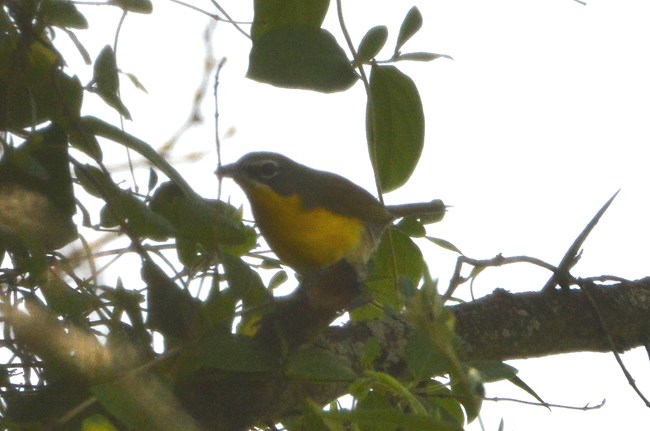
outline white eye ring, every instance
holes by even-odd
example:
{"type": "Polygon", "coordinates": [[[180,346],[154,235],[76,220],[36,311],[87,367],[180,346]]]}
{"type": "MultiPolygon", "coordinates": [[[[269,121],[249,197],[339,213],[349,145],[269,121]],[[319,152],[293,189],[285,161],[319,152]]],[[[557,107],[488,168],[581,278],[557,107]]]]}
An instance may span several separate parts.
{"type": "Polygon", "coordinates": [[[261,178],[268,179],[274,177],[277,173],[279,169],[278,162],[271,160],[266,160],[261,163],[258,167],[258,172],[261,178]]]}

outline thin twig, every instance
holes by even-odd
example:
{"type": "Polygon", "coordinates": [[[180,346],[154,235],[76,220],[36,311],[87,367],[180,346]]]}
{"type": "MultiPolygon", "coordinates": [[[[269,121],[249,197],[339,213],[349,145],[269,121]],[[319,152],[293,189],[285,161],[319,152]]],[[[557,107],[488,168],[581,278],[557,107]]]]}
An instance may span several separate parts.
{"type": "Polygon", "coordinates": [[[194,92],[193,102],[190,110],[184,122],[177,130],[158,150],[161,155],[167,156],[185,133],[191,128],[196,125],[202,123],[201,105],[207,94],[214,67],[216,60],[214,56],[214,49],[212,45],[212,36],[216,26],[214,22],[210,22],[206,27],[204,34],[204,56],[203,65],[204,71],[199,84],[194,92]]]}
{"type": "Polygon", "coordinates": [[[233,20],[225,10],[217,3],[213,0],[211,0],[212,4],[226,17],[224,18],[216,14],[213,14],[193,5],[192,5],[180,0],[169,0],[169,1],[183,6],[193,10],[209,17],[217,21],[221,21],[226,22],[232,25],[242,34],[249,39],[252,37],[246,33],[239,25],[239,22],[233,20]]]}
{"type": "Polygon", "coordinates": [[[85,410],[97,402],[97,398],[94,396],[90,396],[65,413],[64,415],[60,417],[55,421],[55,425],[62,425],[67,423],[80,414],[85,410]]]}
{"type": "Polygon", "coordinates": [[[224,8],[219,5],[216,1],[217,0],[211,0],[212,4],[222,13],[225,18],[225,22],[226,21],[232,25],[242,34],[249,39],[252,39],[251,36],[246,33],[238,24],[238,23],[231,18],[224,8]]]}
{"type": "MultiPolygon", "coordinates": [[[[337,0],[337,14],[340,27],[347,45],[353,57],[353,64],[355,64],[363,83],[368,100],[369,115],[371,118],[371,124],[375,125],[374,116],[374,110],[369,80],[362,65],[358,60],[358,55],[344,20],[342,8],[342,0],[337,0]]],[[[370,155],[372,167],[375,174],[375,183],[378,193],[378,197],[381,203],[384,204],[383,195],[383,191],[377,173],[378,171],[377,164],[375,135],[374,128],[370,127],[366,132],[369,133],[368,140],[369,146],[372,150],[370,155]]]]}
{"type": "MultiPolygon", "coordinates": [[[[362,63],[358,61],[358,54],[353,43],[349,32],[345,23],[342,7],[342,0],[336,0],[337,10],[337,15],[340,27],[353,58],[353,63],[356,67],[362,80],[367,97],[368,103],[367,107],[372,127],[367,128],[367,141],[371,150],[370,155],[371,165],[373,169],[375,184],[377,191],[379,201],[384,204],[383,192],[380,180],[379,181],[378,171],[376,149],[376,136],[374,126],[376,123],[374,105],[372,95],[370,89],[370,84],[362,63]]],[[[391,263],[392,275],[394,280],[398,280],[397,260],[393,242],[392,230],[388,229],[387,236],[391,251],[391,263]]]]}
{"type": "MultiPolygon", "coordinates": [[[[120,35],[127,15],[128,13],[127,9],[123,9],[123,11],[117,26],[114,39],[113,48],[113,53],[117,62],[118,43],[120,35]]],[[[131,180],[133,184],[133,189],[136,193],[139,191],[139,187],[137,181],[135,177],[135,171],[132,158],[131,152],[129,148],[125,148],[128,163],[129,167],[129,172],[131,176],[131,180]]],[[[125,131],[124,124],[124,118],[121,112],[119,117],[121,130],[125,131]]],[[[117,96],[121,97],[119,86],[118,85],[117,92],[117,96]]]]}
{"type": "MultiPolygon", "coordinates": [[[[552,407],[557,408],[573,410],[582,410],[582,411],[599,409],[605,405],[606,401],[604,398],[599,404],[591,406],[588,403],[584,406],[571,406],[563,404],[552,404],[544,402],[522,400],[517,398],[487,397],[483,397],[483,401],[489,401],[498,402],[505,401],[548,408],[552,407]]],[[[435,397],[440,398],[445,398],[458,399],[460,396],[449,393],[447,394],[436,394],[435,397]]]]}
{"type": "Polygon", "coordinates": [[[193,10],[209,17],[218,21],[226,21],[226,20],[215,14],[213,14],[193,5],[190,4],[179,0],[169,0],[170,2],[175,3],[188,8],[189,9],[193,10]]]}
{"type": "Polygon", "coordinates": [[[644,395],[638,387],[634,379],[625,366],[618,352],[615,344],[611,336],[607,325],[606,324],[597,304],[594,298],[592,288],[594,284],[590,281],[585,280],[581,283],[579,283],[580,288],[585,294],[595,314],[600,327],[603,332],[615,358],[619,366],[626,378],[629,384],[645,404],[646,406],[650,408],[650,402],[644,395]]]}
{"type": "MultiPolygon", "coordinates": [[[[220,80],[219,81],[221,71],[226,62],[226,58],[224,56],[220,61],[216,69],[215,75],[214,92],[215,118],[214,117],[215,125],[215,140],[217,160],[217,169],[221,166],[222,162],[221,157],[221,145],[219,129],[219,117],[218,94],[218,88],[220,80]]],[[[221,198],[222,186],[222,181],[219,177],[217,199],[220,200],[221,198]]]]}
{"type": "Polygon", "coordinates": [[[584,410],[582,411],[599,409],[604,406],[606,401],[604,398],[598,405],[591,406],[588,404],[582,407],[557,404],[542,403],[517,399],[509,398],[494,397],[492,398],[484,398],[485,401],[490,401],[497,402],[504,401],[520,403],[520,404],[533,405],[545,407],[551,407],[564,409],[575,410],[584,410]]]}
{"type": "Polygon", "coordinates": [[[492,258],[480,260],[471,258],[466,256],[459,256],[452,276],[449,283],[449,287],[442,297],[443,301],[449,300],[459,285],[468,280],[461,275],[463,264],[469,264],[476,268],[497,267],[509,264],[520,263],[529,263],[543,268],[553,272],[557,272],[558,268],[540,259],[528,256],[515,256],[507,257],[499,254],[492,258]]]}
{"type": "Polygon", "coordinates": [[[564,290],[569,290],[569,271],[578,262],[581,247],[602,216],[609,207],[620,191],[620,188],[600,209],[574,241],[567,251],[559,264],[557,269],[544,286],[543,291],[554,289],[557,284],[564,290]]]}

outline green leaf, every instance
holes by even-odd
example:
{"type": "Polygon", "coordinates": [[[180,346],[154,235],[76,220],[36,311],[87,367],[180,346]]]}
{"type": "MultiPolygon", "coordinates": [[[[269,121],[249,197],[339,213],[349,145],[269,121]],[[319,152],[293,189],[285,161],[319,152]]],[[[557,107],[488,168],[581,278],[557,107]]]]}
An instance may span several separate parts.
{"type": "Polygon", "coordinates": [[[37,99],[38,104],[44,109],[51,120],[59,124],[67,130],[73,130],[79,118],[83,99],[83,90],[78,77],[69,77],[65,73],[61,72],[54,75],[53,81],[48,81],[51,86],[47,91],[40,93],[37,99]]]}
{"type": "Polygon", "coordinates": [[[428,236],[425,236],[425,238],[434,244],[440,247],[457,253],[463,255],[463,253],[453,244],[445,239],[428,236]]]}
{"type": "Polygon", "coordinates": [[[397,229],[411,237],[420,238],[426,236],[426,229],[423,224],[416,219],[410,217],[406,217],[399,222],[395,227],[397,229]]]}
{"type": "Polygon", "coordinates": [[[289,358],[285,371],[286,377],[310,381],[351,381],[357,378],[357,374],[355,373],[347,362],[327,351],[313,347],[298,350],[294,355],[289,358]]]}
{"type": "Polygon", "coordinates": [[[532,396],[541,403],[545,405],[547,404],[532,388],[521,379],[517,376],[515,376],[509,379],[511,383],[520,388],[532,396]]]}
{"type": "Polygon", "coordinates": [[[148,14],[152,12],[153,8],[152,4],[150,0],[119,0],[119,5],[126,11],[138,13],[148,14]]]}
{"type": "Polygon", "coordinates": [[[100,210],[100,221],[99,223],[101,227],[106,228],[113,228],[117,227],[121,224],[122,220],[116,212],[112,209],[110,205],[106,204],[100,210]]]}
{"type": "Polygon", "coordinates": [[[83,125],[83,120],[78,123],[79,127],[69,128],[70,142],[73,146],[87,155],[97,162],[101,162],[103,159],[103,153],[96,136],[83,125]]]}
{"type": "Polygon", "coordinates": [[[254,41],[260,38],[263,34],[272,29],[288,25],[304,26],[314,29],[320,29],[329,6],[329,0],[254,0],[254,7],[255,15],[251,31],[251,35],[254,41]]]}
{"type": "Polygon", "coordinates": [[[42,285],[41,290],[50,310],[56,314],[68,317],[77,317],[96,308],[100,304],[98,298],[89,294],[80,292],[74,289],[59,278],[52,278],[42,285]]]}
{"type": "Polygon", "coordinates": [[[231,334],[217,333],[202,340],[200,344],[188,348],[187,364],[191,369],[210,368],[223,371],[238,372],[268,372],[277,366],[275,357],[271,356],[269,351],[261,346],[249,337],[237,336],[231,334]]]}
{"type": "Polygon", "coordinates": [[[137,77],[137,76],[131,73],[124,73],[134,86],[145,93],[148,94],[147,90],[137,77]]]}
{"type": "Polygon", "coordinates": [[[365,283],[379,303],[396,307],[400,306],[398,287],[401,279],[412,285],[417,285],[423,273],[424,263],[421,251],[413,241],[405,234],[390,227],[392,236],[392,242],[386,232],[383,236],[369,268],[369,273],[365,283]]]}
{"type": "MultiPolygon", "coordinates": [[[[357,401],[354,412],[361,412],[368,411],[372,412],[381,411],[390,411],[396,408],[395,406],[387,396],[379,391],[373,390],[368,393],[365,397],[357,401]]],[[[385,423],[364,423],[359,425],[359,429],[362,431],[393,431],[398,429],[396,423],[391,426],[385,423]]]]}
{"type": "Polygon", "coordinates": [[[167,239],[176,232],[168,220],[154,212],[143,202],[130,192],[120,189],[112,180],[109,175],[96,168],[89,165],[76,165],[75,172],[77,177],[83,186],[89,193],[99,195],[108,205],[107,211],[111,213],[109,217],[113,224],[117,220],[128,228],[134,236],[150,238],[160,241],[167,239]]]}
{"type": "Polygon", "coordinates": [[[102,299],[114,306],[116,311],[114,315],[119,315],[123,310],[131,321],[131,323],[133,328],[138,331],[144,331],[144,326],[142,312],[143,307],[142,306],[145,300],[145,296],[138,291],[125,289],[120,279],[118,278],[115,289],[105,288],[104,292],[100,295],[102,299]]]}
{"type": "MultiPolygon", "coordinates": [[[[187,195],[177,184],[170,182],[165,182],[156,189],[149,204],[150,208],[156,213],[166,218],[176,228],[176,239],[185,241],[189,244],[199,244],[203,254],[214,252],[220,247],[232,254],[242,254],[250,250],[255,246],[256,236],[254,229],[243,224],[241,214],[237,209],[221,201],[203,199],[194,193],[187,195]]],[[[200,251],[195,246],[193,250],[200,251]]]]}
{"type": "Polygon", "coordinates": [[[64,189],[69,189],[70,195],[65,198],[72,207],[74,204],[67,160],[67,142],[64,135],[62,141],[55,139],[45,140],[42,134],[35,132],[28,136],[28,140],[17,149],[13,147],[7,147],[0,162],[3,177],[9,172],[16,175],[12,178],[3,178],[3,180],[16,182],[27,187],[33,188],[44,194],[54,197],[64,189]]]}
{"type": "Polygon", "coordinates": [[[388,30],[386,26],[380,25],[372,28],[366,33],[361,41],[357,50],[357,63],[362,64],[368,63],[372,59],[379,53],[385,44],[388,36],[388,30]]]}
{"type": "Polygon", "coordinates": [[[293,88],[313,90],[328,93],[346,90],[352,86],[358,79],[343,50],[328,31],[304,26],[283,26],[265,32],[258,40],[254,40],[250,55],[247,77],[261,82],[284,88],[293,88]]]}
{"type": "Polygon", "coordinates": [[[155,188],[158,183],[158,176],[156,172],[153,168],[150,168],[149,173],[149,179],[147,185],[147,189],[149,193],[155,188]]]}
{"type": "Polygon", "coordinates": [[[64,30],[75,46],[84,61],[85,64],[88,65],[92,64],[92,60],[87,50],[86,49],[77,37],[74,32],[69,30],[65,29],[64,30]]]}
{"type": "Polygon", "coordinates": [[[418,384],[418,394],[420,398],[425,405],[432,416],[437,417],[462,427],[465,422],[465,415],[462,407],[459,401],[453,397],[452,391],[446,386],[436,380],[429,379],[418,384]]]}
{"type": "Polygon", "coordinates": [[[500,361],[472,361],[465,364],[468,366],[476,369],[481,373],[482,381],[488,383],[511,379],[517,376],[518,370],[511,366],[500,361]]]}
{"type": "Polygon", "coordinates": [[[115,314],[121,317],[122,310],[126,315],[130,322],[130,326],[128,335],[122,331],[113,329],[112,334],[122,338],[120,343],[124,342],[133,343],[141,342],[141,349],[145,346],[147,350],[152,347],[152,339],[151,332],[145,327],[144,318],[140,304],[144,303],[145,299],[143,294],[137,291],[129,290],[125,289],[120,278],[117,279],[116,287],[112,292],[115,314]]]}
{"type": "Polygon", "coordinates": [[[201,247],[197,242],[188,239],[181,235],[177,232],[175,239],[176,245],[176,253],[181,264],[190,271],[193,271],[200,268],[205,265],[206,261],[211,258],[205,254],[206,250],[201,247]]]}
{"type": "Polygon", "coordinates": [[[268,290],[265,287],[259,274],[254,270],[240,258],[224,255],[222,261],[229,288],[236,292],[237,296],[243,300],[247,308],[258,306],[262,303],[268,301],[271,297],[268,290]]]}
{"type": "MultiPolygon", "coordinates": [[[[51,75],[53,67],[59,62],[59,58],[54,50],[43,43],[35,42],[29,46],[26,52],[22,51],[18,52],[17,60],[19,63],[25,60],[24,56],[26,53],[27,59],[27,64],[19,66],[26,67],[24,71],[28,83],[32,86],[41,84],[45,81],[49,81],[48,79],[51,75]]],[[[19,49],[25,49],[20,46],[19,49]]]]}
{"type": "Polygon", "coordinates": [[[452,60],[454,59],[450,56],[445,54],[440,54],[424,52],[414,52],[410,53],[401,53],[394,58],[395,61],[407,61],[405,60],[413,61],[417,61],[426,62],[438,59],[439,58],[446,58],[452,60]]]}
{"type": "Polygon", "coordinates": [[[409,414],[401,412],[395,409],[386,410],[384,409],[366,409],[357,411],[322,412],[322,417],[327,421],[335,421],[342,424],[352,422],[359,425],[364,428],[370,426],[375,427],[370,429],[392,429],[397,428],[412,431],[462,431],[462,427],[450,423],[430,416],[409,414]]]}
{"type": "Polygon", "coordinates": [[[231,334],[232,330],[233,322],[235,318],[236,306],[241,300],[232,289],[220,289],[219,281],[215,278],[212,282],[212,286],[208,298],[203,303],[203,316],[210,322],[213,333],[218,333],[231,334]]]}
{"type": "Polygon", "coordinates": [[[88,28],[88,23],[84,15],[79,12],[74,4],[68,0],[47,0],[42,2],[39,11],[39,15],[44,22],[49,25],[67,28],[73,28],[84,29],[88,28]]]}
{"type": "Polygon", "coordinates": [[[83,91],[78,78],[67,76],[58,65],[58,58],[55,52],[43,44],[36,42],[29,46],[21,48],[27,52],[16,51],[14,44],[10,42],[3,45],[0,41],[0,92],[3,96],[3,107],[0,111],[0,129],[20,129],[29,126],[35,126],[47,120],[54,121],[68,130],[70,123],[78,119],[83,95],[83,91]],[[3,109],[10,105],[11,109],[3,109]]]}
{"type": "Polygon", "coordinates": [[[410,411],[418,415],[422,415],[427,413],[425,406],[421,402],[419,398],[402,382],[398,380],[394,377],[384,372],[366,371],[365,375],[371,379],[373,387],[375,387],[393,394],[397,397],[403,399],[406,404],[408,404],[409,411],[410,411]]]}
{"type": "Polygon", "coordinates": [[[174,282],[152,261],[147,260],[143,262],[141,270],[142,280],[147,284],[148,300],[148,326],[152,329],[158,331],[166,338],[170,337],[174,339],[186,341],[196,336],[201,329],[200,312],[199,302],[174,282]]]}
{"type": "Polygon", "coordinates": [[[13,180],[26,186],[34,186],[34,188],[42,188],[41,192],[45,193],[45,189],[50,178],[47,170],[37,159],[33,153],[34,147],[39,146],[42,141],[42,136],[35,134],[31,136],[31,142],[39,142],[35,145],[31,146],[27,143],[23,144],[17,150],[13,147],[6,147],[3,153],[3,157],[0,164],[3,180],[8,181],[11,174],[13,180]]]}
{"type": "Polygon", "coordinates": [[[34,95],[26,84],[24,77],[20,77],[18,72],[12,73],[0,83],[0,92],[4,95],[3,107],[0,111],[0,127],[2,130],[13,129],[21,129],[33,124],[38,124],[44,121],[47,117],[43,109],[39,110],[39,106],[35,103],[34,95]],[[5,106],[11,106],[11,109],[5,109],[5,106]]]}
{"type": "Polygon", "coordinates": [[[364,369],[371,369],[376,360],[378,359],[382,353],[382,349],[378,340],[374,338],[370,338],[365,344],[362,349],[362,354],[360,359],[360,363],[364,369]]]}
{"type": "Polygon", "coordinates": [[[478,415],[480,411],[485,392],[483,384],[480,374],[473,369],[465,367],[462,371],[458,370],[450,372],[451,387],[453,396],[462,403],[466,413],[468,422],[473,421],[478,415]]]}
{"type": "Polygon", "coordinates": [[[407,343],[405,350],[405,360],[410,373],[417,380],[424,380],[431,377],[445,374],[449,369],[449,363],[444,353],[439,351],[431,341],[430,336],[425,333],[421,330],[415,330],[412,334],[407,343]]]}
{"type": "Polygon", "coordinates": [[[94,81],[96,85],[96,90],[99,95],[107,104],[115,109],[127,119],[131,119],[129,111],[122,102],[119,96],[119,79],[117,65],[115,55],[112,48],[107,44],[102,50],[95,61],[94,66],[94,81]]]}
{"type": "MultiPolygon", "coordinates": [[[[405,301],[405,318],[428,339],[422,342],[430,344],[430,347],[424,347],[441,356],[451,380],[451,386],[454,397],[463,404],[469,420],[473,420],[479,412],[483,395],[482,384],[479,373],[474,369],[463,366],[457,356],[455,348],[454,317],[448,308],[444,307],[437,291],[436,282],[430,278],[428,271],[424,271],[424,282],[417,294],[405,301]]],[[[424,358],[415,357],[417,365],[423,363],[427,366],[426,353],[424,358]]],[[[427,368],[422,366],[413,368],[416,373],[427,368]]]]}
{"type": "Polygon", "coordinates": [[[94,79],[100,93],[105,93],[116,94],[119,90],[119,79],[117,65],[115,55],[111,46],[107,44],[100,52],[94,63],[94,79]]]}
{"type": "Polygon", "coordinates": [[[402,47],[413,35],[419,31],[422,25],[423,21],[422,15],[417,7],[413,6],[409,11],[406,16],[401,25],[396,44],[395,51],[395,56],[397,56],[399,52],[402,47]]]}
{"type": "Polygon", "coordinates": [[[469,274],[468,279],[475,279],[488,267],[484,266],[476,266],[474,267],[473,267],[469,274]]]}
{"type": "Polygon", "coordinates": [[[135,151],[149,161],[153,166],[157,168],[181,188],[184,193],[190,196],[198,196],[180,174],[154,149],[149,144],[122,130],[100,119],[91,116],[81,117],[80,123],[89,133],[109,139],[135,151]]]}
{"type": "Polygon", "coordinates": [[[75,175],[80,184],[85,191],[92,196],[98,198],[102,199],[102,192],[100,186],[94,181],[92,179],[94,175],[102,175],[102,172],[97,168],[89,166],[85,166],[82,170],[97,170],[92,175],[88,175],[84,172],[79,173],[75,166],[75,175]]]}
{"type": "Polygon", "coordinates": [[[141,373],[132,373],[118,380],[93,386],[92,393],[103,407],[110,413],[112,417],[120,421],[128,430],[151,431],[163,429],[173,417],[174,423],[174,429],[181,429],[189,431],[199,431],[199,426],[185,414],[173,412],[178,402],[167,386],[154,377],[141,373]]]}
{"type": "Polygon", "coordinates": [[[280,270],[274,274],[269,282],[268,287],[269,290],[273,290],[281,285],[288,280],[288,277],[286,271],[282,270],[280,270]]]}
{"type": "Polygon", "coordinates": [[[422,104],[419,93],[413,81],[393,66],[373,66],[370,78],[370,97],[367,109],[366,121],[369,140],[369,152],[375,163],[380,184],[384,192],[389,192],[403,185],[413,173],[421,154],[424,142],[425,121],[422,104]]]}

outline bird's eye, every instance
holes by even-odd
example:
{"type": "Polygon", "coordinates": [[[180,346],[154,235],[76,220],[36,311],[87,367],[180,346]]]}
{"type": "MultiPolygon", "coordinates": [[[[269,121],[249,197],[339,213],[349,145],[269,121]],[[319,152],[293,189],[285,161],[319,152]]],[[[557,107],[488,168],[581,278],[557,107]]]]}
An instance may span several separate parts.
{"type": "Polygon", "coordinates": [[[277,174],[278,170],[278,165],[276,161],[268,160],[263,162],[263,163],[259,165],[259,169],[258,171],[261,177],[268,179],[273,177],[277,174]]]}

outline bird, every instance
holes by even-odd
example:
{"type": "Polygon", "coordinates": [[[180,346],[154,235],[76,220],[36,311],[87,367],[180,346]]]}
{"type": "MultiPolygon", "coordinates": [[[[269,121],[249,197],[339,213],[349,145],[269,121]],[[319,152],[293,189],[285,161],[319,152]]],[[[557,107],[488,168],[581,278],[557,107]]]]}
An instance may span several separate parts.
{"type": "Polygon", "coordinates": [[[241,187],[250,203],[257,227],[273,252],[287,265],[299,274],[306,275],[328,268],[343,260],[350,264],[360,276],[365,275],[367,264],[378,244],[384,230],[396,219],[407,216],[430,215],[444,215],[445,205],[438,199],[426,203],[386,206],[366,190],[346,178],[335,173],[314,169],[299,163],[281,154],[272,152],[250,152],[234,163],[221,166],[215,171],[219,178],[231,178],[241,187]]]}

